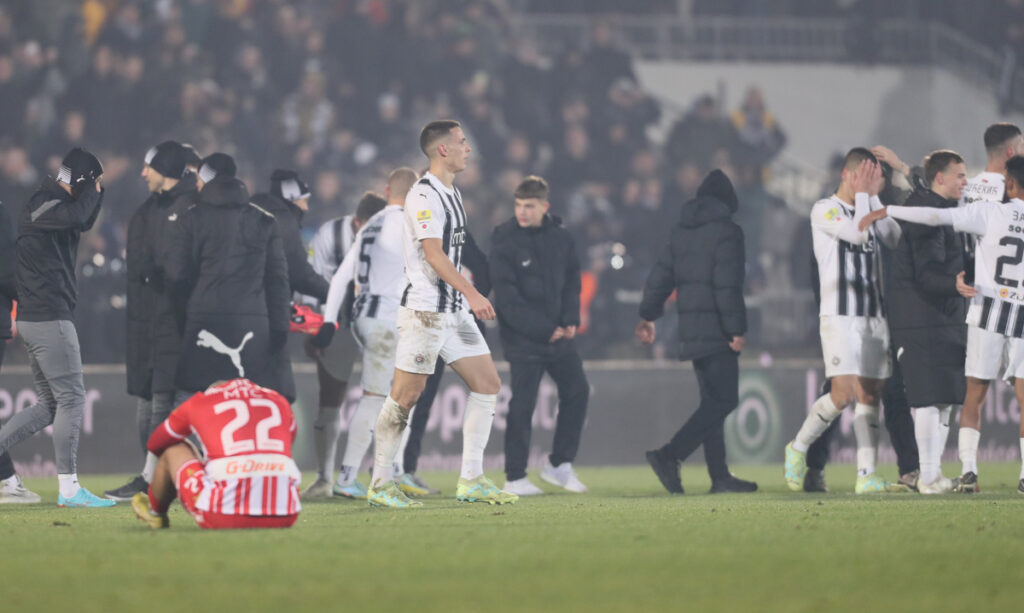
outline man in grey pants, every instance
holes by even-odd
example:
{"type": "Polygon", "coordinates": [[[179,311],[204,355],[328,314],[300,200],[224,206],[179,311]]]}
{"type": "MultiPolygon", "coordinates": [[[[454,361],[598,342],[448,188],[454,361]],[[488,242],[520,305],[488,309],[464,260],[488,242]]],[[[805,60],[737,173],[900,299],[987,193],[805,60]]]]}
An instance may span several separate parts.
{"type": "Polygon", "coordinates": [[[19,333],[25,343],[34,377],[38,403],[12,417],[0,431],[0,454],[49,425],[54,424],[53,437],[59,485],[58,507],[105,507],[115,505],[114,501],[98,498],[79,484],[77,477],[77,449],[85,402],[85,393],[78,336],[72,318],[77,299],[75,265],[80,234],[92,227],[99,213],[103,194],[100,182],[103,169],[98,159],[84,149],[74,148],[63,160],[57,179],[47,177],[22,211],[18,229],[16,278],[19,298],[18,321],[19,333]]]}

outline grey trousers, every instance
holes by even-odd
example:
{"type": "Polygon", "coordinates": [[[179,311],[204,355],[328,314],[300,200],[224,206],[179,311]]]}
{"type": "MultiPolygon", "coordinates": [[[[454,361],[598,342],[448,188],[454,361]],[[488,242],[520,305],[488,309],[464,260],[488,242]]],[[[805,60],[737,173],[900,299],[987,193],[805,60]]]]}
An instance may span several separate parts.
{"type": "Polygon", "coordinates": [[[139,399],[137,405],[137,422],[139,439],[145,457],[147,449],[147,443],[152,433],[170,414],[176,408],[186,401],[191,396],[186,392],[179,390],[174,392],[162,392],[154,393],[151,400],[139,399]]]}
{"type": "Polygon", "coordinates": [[[37,401],[35,405],[16,414],[0,429],[0,454],[53,423],[53,443],[58,474],[72,474],[77,472],[77,450],[85,402],[85,391],[79,342],[74,323],[65,320],[42,322],[18,322],[19,333],[25,344],[33,373],[37,401]]]}

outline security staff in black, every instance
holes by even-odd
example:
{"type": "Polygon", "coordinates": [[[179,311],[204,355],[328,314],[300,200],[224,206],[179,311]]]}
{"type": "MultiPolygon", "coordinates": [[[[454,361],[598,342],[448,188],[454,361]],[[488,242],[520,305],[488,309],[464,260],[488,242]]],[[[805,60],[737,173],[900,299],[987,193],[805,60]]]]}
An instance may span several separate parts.
{"type": "Polygon", "coordinates": [[[660,481],[670,493],[683,494],[678,465],[702,444],[712,484],[711,492],[753,492],[757,484],[735,478],[727,469],[723,422],[738,403],[738,356],[745,343],[744,335],[747,329],[746,310],[743,296],[745,251],[742,230],[731,218],[738,208],[738,201],[731,183],[724,173],[717,169],[710,173],[698,189],[696,197],[684,204],[680,221],[673,229],[669,241],[647,279],[639,312],[641,320],[636,327],[636,335],[643,343],[653,343],[655,336],[654,321],[663,315],[665,301],[676,290],[679,319],[679,360],[692,360],[701,394],[701,404],[668,444],[659,449],[647,452],[646,457],[660,481]]]}
{"type": "MultiPolygon", "coordinates": [[[[315,271],[309,261],[308,253],[301,236],[301,219],[309,209],[310,191],[308,187],[294,171],[278,169],[272,173],[270,191],[254,195],[250,201],[271,213],[277,222],[287,263],[290,291],[312,297],[322,303],[326,302],[329,283],[315,271]]],[[[275,370],[279,379],[274,389],[293,402],[296,396],[295,385],[289,356],[285,348],[273,356],[275,370]]]]}
{"type": "Polygon", "coordinates": [[[547,372],[557,385],[559,405],[552,451],[540,475],[543,480],[579,494],[587,490],[572,468],[579,446],[589,398],[589,385],[573,339],[580,321],[580,265],[571,236],[562,226],[559,219],[549,214],[548,183],[540,177],[528,176],[515,189],[515,217],[494,229],[489,267],[495,294],[494,304],[505,355],[510,364],[512,393],[505,434],[505,491],[521,495],[541,494],[541,490],[526,479],[531,435],[531,424],[542,376],[547,372]]]}
{"type": "MultiPolygon", "coordinates": [[[[127,329],[126,374],[128,393],[137,397],[136,422],[142,454],[146,457],[146,444],[153,430],[163,422],[175,408],[187,399],[187,394],[175,388],[175,378],[181,338],[164,280],[164,264],[169,258],[171,227],[196,199],[196,176],[186,170],[190,157],[186,148],[175,141],[165,141],[148,150],[140,174],[151,194],[136,211],[129,222],[126,250],[127,292],[127,329]]],[[[105,492],[105,496],[113,500],[128,501],[137,493],[147,491],[148,483],[140,473],[123,486],[105,492]]]]}
{"type": "Polygon", "coordinates": [[[173,229],[172,257],[165,266],[166,279],[175,307],[176,320],[183,331],[183,343],[178,363],[176,385],[189,393],[204,390],[215,381],[246,377],[264,387],[272,387],[277,380],[269,356],[283,348],[289,328],[289,292],[287,266],[276,221],[270,213],[249,202],[249,194],[243,183],[234,177],[216,176],[200,190],[197,204],[186,210],[173,229]]]}
{"type": "Polygon", "coordinates": [[[14,445],[53,423],[53,440],[59,486],[58,506],[79,507],[111,507],[115,502],[99,498],[77,483],[77,449],[85,405],[85,391],[79,342],[73,316],[77,301],[76,260],[81,233],[91,229],[99,215],[103,194],[100,185],[103,168],[96,156],[81,148],[74,148],[63,160],[56,180],[48,177],[22,210],[18,226],[16,275],[19,303],[17,316],[19,333],[25,344],[35,380],[36,404],[14,415],[0,430],[0,454],[5,453],[14,445]]]}

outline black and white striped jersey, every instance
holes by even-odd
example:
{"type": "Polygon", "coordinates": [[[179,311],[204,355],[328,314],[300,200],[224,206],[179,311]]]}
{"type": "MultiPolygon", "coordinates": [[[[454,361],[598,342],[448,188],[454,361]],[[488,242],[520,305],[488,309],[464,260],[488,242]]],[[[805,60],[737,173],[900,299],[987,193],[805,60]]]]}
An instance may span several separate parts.
{"type": "MultiPolygon", "coordinates": [[[[821,300],[820,305],[820,316],[841,316],[885,317],[879,242],[874,226],[863,232],[856,230],[855,208],[834,195],[817,202],[812,209],[811,218],[814,253],[818,265],[821,300]]],[[[857,194],[857,199],[863,198],[865,202],[857,204],[866,212],[869,206],[867,194],[857,194]]]]}
{"type": "Polygon", "coordinates": [[[359,230],[351,247],[332,278],[325,309],[325,322],[337,323],[337,313],[343,302],[350,282],[355,282],[356,295],[352,311],[352,318],[367,317],[381,319],[394,323],[397,316],[397,310],[402,293],[406,285],[403,256],[403,222],[402,207],[398,205],[388,205],[369,219],[359,230]]]}
{"type": "Polygon", "coordinates": [[[407,194],[404,212],[404,256],[407,285],[402,297],[401,305],[414,310],[438,312],[456,312],[467,309],[463,295],[438,276],[435,270],[427,263],[421,241],[430,238],[441,239],[442,248],[455,268],[462,273],[462,255],[467,233],[466,214],[459,191],[454,188],[449,189],[435,176],[428,172],[407,194]]]}
{"type": "Polygon", "coordinates": [[[353,243],[355,234],[352,229],[353,214],[329,220],[319,227],[309,245],[310,253],[310,262],[315,271],[329,282],[346,254],[350,249],[353,243]]]}
{"type": "Polygon", "coordinates": [[[972,300],[967,315],[966,324],[1011,337],[1024,339],[1024,200],[1014,199],[1007,203],[976,201],[959,208],[947,209],[920,207],[888,207],[888,215],[893,218],[932,226],[951,225],[955,230],[976,236],[974,288],[979,292],[972,300]]]}

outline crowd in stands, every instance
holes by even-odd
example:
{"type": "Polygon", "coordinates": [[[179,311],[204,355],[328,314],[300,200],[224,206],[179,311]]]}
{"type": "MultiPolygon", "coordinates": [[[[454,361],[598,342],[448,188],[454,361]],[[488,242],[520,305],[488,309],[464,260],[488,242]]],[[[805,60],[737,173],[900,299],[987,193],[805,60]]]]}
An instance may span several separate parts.
{"type": "MultiPolygon", "coordinates": [[[[631,328],[615,329],[615,322],[635,318],[635,293],[681,207],[710,168],[724,168],[735,181],[746,210],[739,215],[748,232],[748,253],[757,254],[765,167],[785,145],[785,137],[756,86],[747,91],[737,109],[727,109],[710,95],[700,97],[673,125],[665,143],[654,143],[647,134],[665,110],[637,81],[630,55],[617,45],[609,23],[596,18],[588,46],[545,58],[516,28],[511,10],[524,8],[512,0],[420,1],[138,0],[8,0],[0,5],[0,184],[0,199],[18,209],[45,174],[54,174],[61,156],[73,145],[86,145],[104,161],[107,196],[98,231],[82,237],[91,274],[99,275],[123,257],[126,221],[148,194],[139,174],[146,149],[168,137],[191,144],[203,155],[222,150],[236,157],[240,176],[256,191],[265,190],[273,168],[293,168],[311,185],[314,202],[303,226],[311,232],[322,221],[350,211],[365,188],[379,189],[387,172],[400,164],[424,165],[415,141],[420,127],[431,118],[454,117],[462,121],[474,149],[472,165],[457,179],[469,211],[471,230],[486,249],[492,227],[511,216],[511,193],[523,176],[537,172],[552,184],[552,212],[564,218],[585,261],[589,329],[580,338],[586,357],[606,356],[618,340],[631,345],[631,328]]],[[[100,305],[109,305],[107,286],[92,296],[100,305]]],[[[750,256],[752,281],[756,285],[756,255],[750,256]]],[[[86,312],[89,308],[88,280],[83,287],[86,312]]]]}

